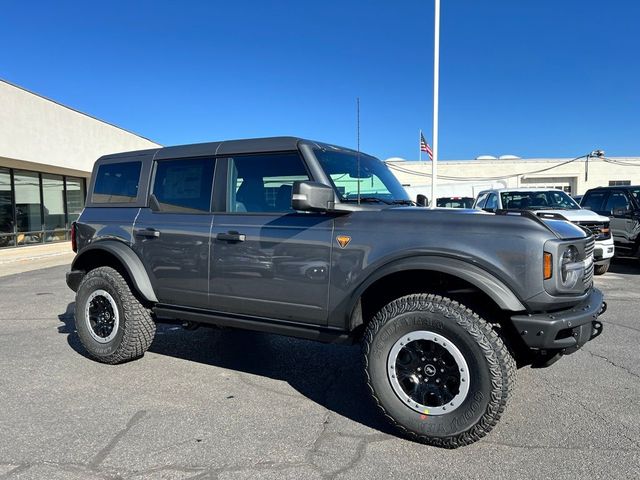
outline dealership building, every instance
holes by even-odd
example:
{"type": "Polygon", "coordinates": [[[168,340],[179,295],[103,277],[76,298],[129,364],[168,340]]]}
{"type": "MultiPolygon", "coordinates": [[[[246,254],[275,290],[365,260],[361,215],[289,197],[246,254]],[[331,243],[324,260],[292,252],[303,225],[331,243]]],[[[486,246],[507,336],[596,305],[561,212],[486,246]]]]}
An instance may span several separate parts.
{"type": "Polygon", "coordinates": [[[157,143],[4,81],[0,81],[0,248],[62,241],[68,239],[70,225],[78,216],[84,206],[87,182],[94,162],[100,156],[108,153],[157,147],[157,143]]]}
{"type": "MultiPolygon", "coordinates": [[[[499,157],[481,156],[476,159],[454,161],[446,160],[438,162],[437,197],[458,196],[476,197],[481,190],[492,188],[526,188],[539,187],[560,189],[571,195],[582,195],[588,189],[600,186],[627,185],[640,185],[640,157],[593,157],[576,159],[564,158],[521,158],[511,155],[499,157]]],[[[409,161],[397,158],[392,158],[385,161],[394,174],[413,197],[423,193],[430,199],[432,162],[409,161]]]]}

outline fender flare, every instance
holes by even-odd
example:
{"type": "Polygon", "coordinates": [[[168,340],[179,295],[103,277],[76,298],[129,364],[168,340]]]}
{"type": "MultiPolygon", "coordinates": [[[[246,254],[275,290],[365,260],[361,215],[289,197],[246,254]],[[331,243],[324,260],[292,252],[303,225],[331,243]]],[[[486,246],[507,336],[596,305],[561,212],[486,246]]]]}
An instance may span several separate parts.
{"type": "Polygon", "coordinates": [[[157,303],[158,301],[148,274],[141,260],[129,245],[119,241],[111,240],[103,240],[89,245],[80,252],[74,259],[72,263],[71,270],[82,270],[82,263],[92,251],[99,250],[107,252],[117,258],[119,262],[123,265],[133,283],[133,287],[140,293],[145,300],[152,302],[157,303]]]}
{"type": "Polygon", "coordinates": [[[416,270],[434,271],[451,275],[469,283],[490,297],[502,310],[511,311],[527,311],[526,307],[518,297],[503,281],[484,269],[467,261],[451,257],[432,255],[422,255],[407,257],[392,261],[376,269],[354,292],[349,310],[349,314],[356,308],[363,293],[374,283],[387,275],[403,271],[416,270]]]}

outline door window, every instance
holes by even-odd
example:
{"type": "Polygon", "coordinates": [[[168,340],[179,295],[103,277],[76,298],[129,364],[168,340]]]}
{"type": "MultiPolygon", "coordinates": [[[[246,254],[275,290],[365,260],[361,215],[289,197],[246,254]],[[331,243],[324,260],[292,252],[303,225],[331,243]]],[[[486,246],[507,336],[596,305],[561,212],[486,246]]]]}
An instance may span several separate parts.
{"type": "Polygon", "coordinates": [[[606,204],[605,211],[611,214],[613,214],[615,210],[622,209],[629,210],[630,206],[629,201],[625,193],[621,192],[617,192],[613,191],[610,195],[608,200],[606,204]]]}
{"type": "Polygon", "coordinates": [[[214,169],[214,158],[195,158],[194,159],[162,160],[157,162],[153,188],[153,193],[158,201],[160,207],[160,211],[178,213],[195,213],[210,212],[214,169]]]}
{"type": "Polygon", "coordinates": [[[227,212],[288,212],[293,211],[291,204],[292,185],[296,181],[311,180],[302,161],[297,153],[288,153],[266,154],[233,157],[229,159],[227,186],[227,212]]]}

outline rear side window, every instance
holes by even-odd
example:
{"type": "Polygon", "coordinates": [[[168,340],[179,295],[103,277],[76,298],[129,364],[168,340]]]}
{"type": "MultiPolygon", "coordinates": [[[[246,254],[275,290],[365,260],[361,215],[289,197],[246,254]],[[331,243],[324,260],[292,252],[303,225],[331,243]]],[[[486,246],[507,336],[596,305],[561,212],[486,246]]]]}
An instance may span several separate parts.
{"type": "Polygon", "coordinates": [[[180,213],[198,213],[210,211],[214,170],[214,158],[196,158],[195,159],[163,160],[157,162],[153,189],[153,193],[160,204],[160,211],[180,213]]]}
{"type": "Polygon", "coordinates": [[[125,162],[121,163],[104,164],[99,167],[96,177],[94,189],[92,196],[92,202],[97,203],[132,203],[136,201],[140,177],[141,167],[141,162],[125,162]]]}
{"type": "Polygon", "coordinates": [[[594,211],[594,212],[603,211],[603,203],[606,196],[608,192],[604,191],[599,192],[593,192],[586,194],[583,198],[581,202],[581,207],[587,209],[594,211]]]}

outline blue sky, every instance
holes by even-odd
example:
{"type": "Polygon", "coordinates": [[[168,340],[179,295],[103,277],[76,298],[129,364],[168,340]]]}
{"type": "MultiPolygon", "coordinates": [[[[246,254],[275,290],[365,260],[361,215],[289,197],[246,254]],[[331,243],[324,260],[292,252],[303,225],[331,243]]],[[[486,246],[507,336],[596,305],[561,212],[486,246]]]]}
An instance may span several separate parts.
{"type": "MultiPolygon", "coordinates": [[[[418,152],[418,128],[423,128],[429,141],[431,136],[433,19],[433,1],[189,1],[27,2],[0,0],[0,78],[4,79],[167,145],[259,136],[294,135],[355,147],[355,97],[361,98],[361,149],[383,158],[394,156],[416,159],[418,152]]],[[[442,0],[441,46],[440,155],[442,159],[467,159],[481,154],[574,157],[600,147],[611,156],[640,155],[640,2],[633,0],[529,0],[442,0]]]]}

